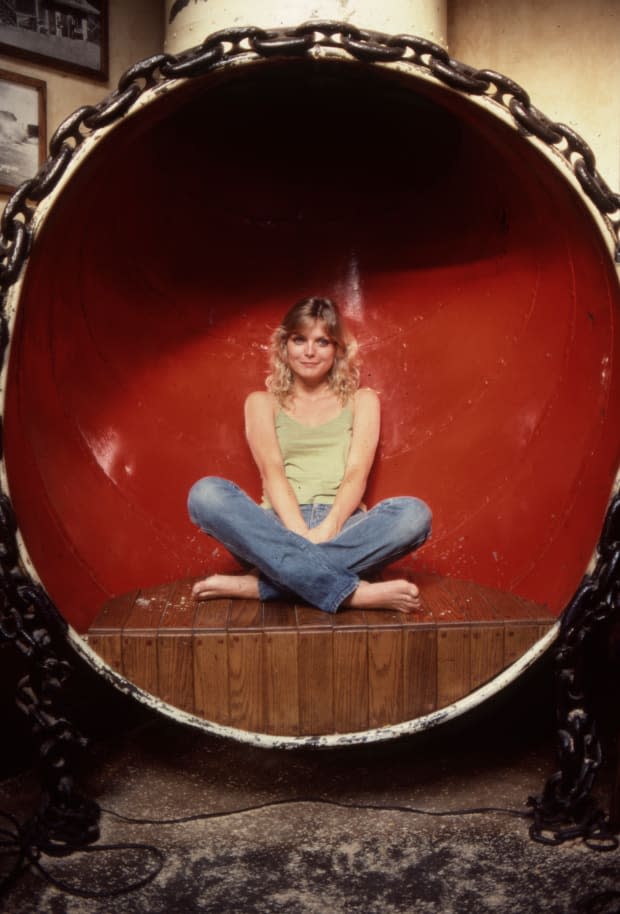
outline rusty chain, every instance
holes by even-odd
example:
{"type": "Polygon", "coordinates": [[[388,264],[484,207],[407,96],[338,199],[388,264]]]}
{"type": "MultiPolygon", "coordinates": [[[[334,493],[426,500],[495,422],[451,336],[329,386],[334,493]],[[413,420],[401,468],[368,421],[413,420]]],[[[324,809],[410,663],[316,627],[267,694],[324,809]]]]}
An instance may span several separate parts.
{"type": "Polygon", "coordinates": [[[618,841],[611,831],[607,817],[593,798],[591,792],[596,775],[602,764],[602,752],[587,686],[591,677],[587,668],[585,647],[593,631],[612,619],[620,607],[620,494],[616,494],[609,507],[598,548],[598,557],[594,571],[586,577],[562,617],[560,634],[555,652],[556,686],[557,750],[560,769],[549,778],[541,797],[529,798],[535,818],[529,833],[541,843],[558,844],[575,837],[582,837],[589,846],[604,850],[617,848],[618,841]]]}
{"type": "Polygon", "coordinates": [[[620,195],[612,192],[597,170],[593,152],[583,138],[564,124],[553,122],[532,105],[528,93],[514,81],[492,70],[474,68],[452,58],[444,48],[426,39],[404,34],[394,35],[361,29],[347,22],[315,20],[292,28],[272,30],[251,26],[221,30],[207,37],[203,43],[181,54],[159,53],[136,63],[121,76],[116,90],[96,105],[79,108],[60,125],[49,143],[50,156],[36,176],[22,185],[9,201],[1,222],[0,259],[0,289],[5,289],[14,282],[29,254],[30,240],[29,227],[35,205],[51,192],[64,173],[76,150],[91,132],[119,120],[130,110],[142,93],[168,80],[201,77],[218,67],[241,57],[260,59],[274,57],[287,58],[310,57],[317,48],[340,49],[354,59],[369,63],[409,63],[426,71],[446,86],[469,95],[488,97],[507,111],[518,128],[558,151],[572,170],[584,193],[605,216],[616,216],[610,223],[616,239],[616,260],[620,263],[620,195]]]}
{"type": "MultiPolygon", "coordinates": [[[[345,22],[316,20],[291,28],[272,30],[250,26],[220,30],[195,47],[181,54],[159,53],[136,63],[122,74],[116,90],[96,105],[81,107],[62,122],[50,140],[49,157],[35,176],[20,186],[7,203],[0,224],[0,362],[4,361],[8,339],[8,327],[4,306],[7,292],[18,278],[31,251],[32,221],[37,205],[54,190],[82,143],[92,132],[123,119],[143,93],[172,79],[196,79],[237,59],[310,58],[320,49],[337,49],[357,61],[368,63],[407,63],[431,75],[443,85],[467,95],[486,97],[506,111],[521,132],[556,150],[569,166],[583,191],[608,222],[615,236],[616,262],[620,263],[620,195],[612,192],[597,170],[594,153],[584,139],[564,124],[552,121],[531,104],[528,93],[514,81],[490,69],[476,69],[452,58],[444,48],[424,38],[364,30],[345,22]]],[[[583,645],[592,630],[619,609],[620,533],[620,500],[616,496],[607,515],[594,572],[587,577],[564,614],[556,653],[559,771],[548,781],[542,797],[532,799],[534,822],[530,831],[537,840],[553,843],[580,836],[591,842],[609,840],[603,814],[591,798],[592,782],[601,763],[601,751],[584,688],[583,645]]],[[[33,723],[47,777],[43,818],[54,845],[96,840],[98,809],[77,794],[71,778],[72,757],[84,740],[57,711],[58,698],[69,669],[56,655],[48,631],[64,627],[61,617],[41,587],[32,581],[20,564],[13,510],[7,495],[0,493],[0,641],[11,642],[31,660],[32,672],[19,683],[18,702],[33,723]]]]}
{"type": "Polygon", "coordinates": [[[16,703],[29,720],[37,750],[42,782],[42,800],[38,811],[23,833],[27,844],[22,850],[24,858],[41,851],[51,855],[60,855],[96,841],[99,836],[99,809],[96,803],[82,795],[76,787],[73,774],[77,757],[87,742],[62,712],[62,698],[65,684],[71,672],[71,665],[59,656],[51,634],[64,635],[67,626],[40,585],[34,583],[21,567],[16,536],[16,522],[12,506],[6,494],[0,492],[0,645],[8,643],[28,659],[28,672],[17,684],[16,703]]]}

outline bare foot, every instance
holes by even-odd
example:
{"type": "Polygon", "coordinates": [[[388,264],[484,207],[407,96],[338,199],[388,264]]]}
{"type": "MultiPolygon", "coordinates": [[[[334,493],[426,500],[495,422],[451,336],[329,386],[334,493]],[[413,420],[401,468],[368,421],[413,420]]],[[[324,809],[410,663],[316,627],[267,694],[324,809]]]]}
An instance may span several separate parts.
{"type": "Polygon", "coordinates": [[[405,613],[411,613],[421,609],[421,600],[419,590],[416,585],[406,580],[400,579],[369,583],[362,580],[356,590],[346,599],[342,605],[354,608],[394,610],[405,613]]]}
{"type": "Polygon", "coordinates": [[[224,598],[235,598],[258,599],[259,595],[257,576],[253,574],[231,575],[214,574],[195,583],[192,589],[192,595],[195,600],[208,600],[224,598]]]}

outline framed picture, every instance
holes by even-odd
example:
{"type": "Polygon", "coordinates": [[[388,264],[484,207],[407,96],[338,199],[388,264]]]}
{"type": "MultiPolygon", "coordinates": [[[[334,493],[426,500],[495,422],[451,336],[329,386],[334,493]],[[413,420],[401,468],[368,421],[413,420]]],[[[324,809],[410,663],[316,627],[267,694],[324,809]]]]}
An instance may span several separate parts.
{"type": "Polygon", "coordinates": [[[83,75],[98,80],[106,81],[108,77],[108,0],[0,0],[0,53],[83,75]]]}
{"type": "Polygon", "coordinates": [[[19,184],[34,176],[46,156],[46,85],[43,81],[0,69],[0,193],[12,193],[19,184]]]}

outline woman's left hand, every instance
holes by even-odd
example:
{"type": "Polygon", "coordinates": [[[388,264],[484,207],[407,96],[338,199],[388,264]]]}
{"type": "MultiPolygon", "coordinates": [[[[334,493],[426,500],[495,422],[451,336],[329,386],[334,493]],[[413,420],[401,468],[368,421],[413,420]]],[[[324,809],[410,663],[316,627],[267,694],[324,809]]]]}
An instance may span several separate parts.
{"type": "Polygon", "coordinates": [[[317,525],[309,530],[305,537],[312,542],[317,544],[331,540],[339,532],[337,525],[333,519],[332,520],[329,515],[317,525]]]}

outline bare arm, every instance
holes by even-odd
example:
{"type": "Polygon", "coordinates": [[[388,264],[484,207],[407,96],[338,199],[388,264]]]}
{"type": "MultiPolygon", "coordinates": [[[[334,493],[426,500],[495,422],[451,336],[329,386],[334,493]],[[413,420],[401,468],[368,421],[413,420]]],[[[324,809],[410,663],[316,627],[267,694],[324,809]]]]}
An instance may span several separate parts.
{"type": "Polygon", "coordinates": [[[264,491],[283,524],[290,530],[304,536],[308,535],[308,528],[302,516],[296,497],[286,477],[281,453],[275,431],[273,400],[269,393],[258,391],[249,395],[245,403],[245,430],[248,443],[262,480],[264,491]]]}
{"type": "Polygon", "coordinates": [[[329,514],[321,523],[309,531],[308,538],[315,542],[323,542],[336,536],[345,522],[359,506],[362,500],[378,444],[380,428],[380,405],[377,393],[369,389],[358,390],[355,396],[353,431],[351,445],[343,479],[329,514]]]}

